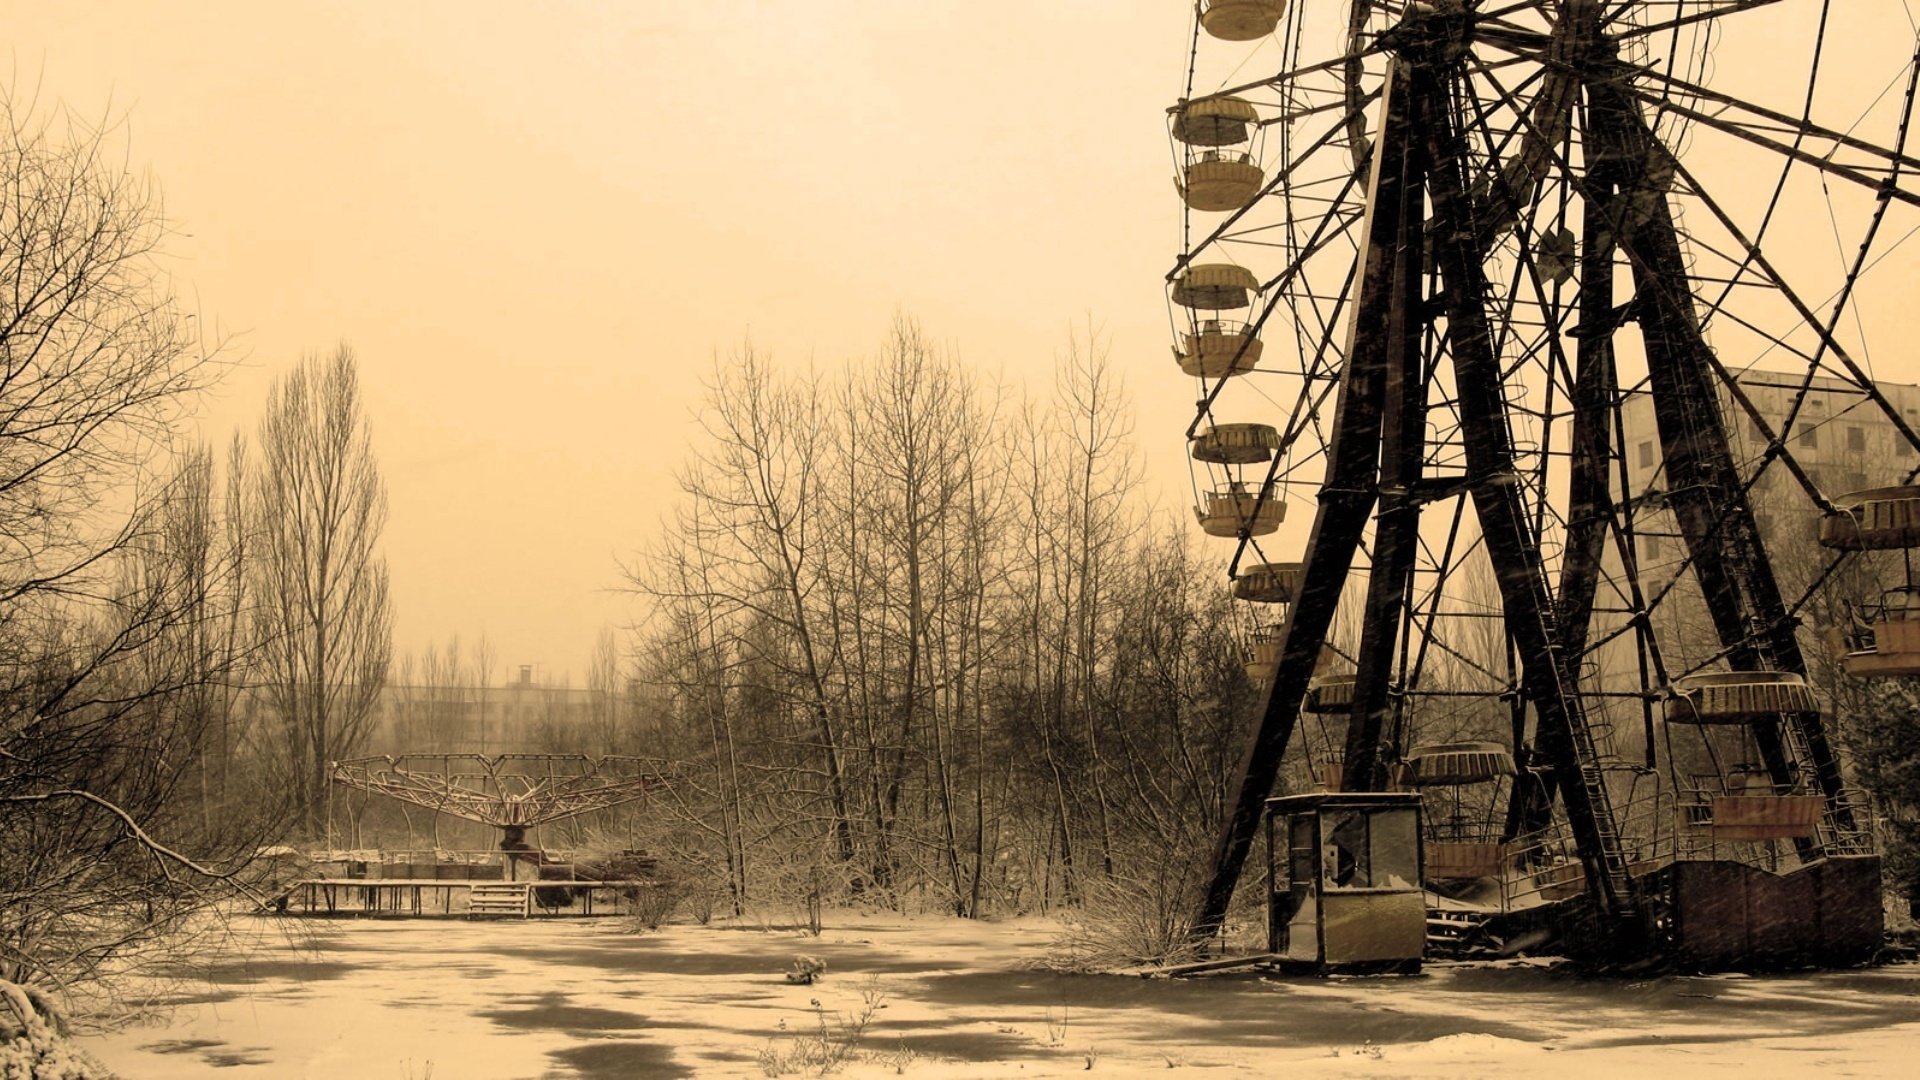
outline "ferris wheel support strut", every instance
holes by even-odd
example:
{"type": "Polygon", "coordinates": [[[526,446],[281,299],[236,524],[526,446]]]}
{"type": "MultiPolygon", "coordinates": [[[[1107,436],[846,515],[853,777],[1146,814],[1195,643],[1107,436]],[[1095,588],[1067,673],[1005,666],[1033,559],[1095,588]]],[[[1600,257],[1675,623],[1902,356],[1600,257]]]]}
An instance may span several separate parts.
{"type": "Polygon", "coordinates": [[[1433,234],[1434,257],[1442,276],[1449,352],[1452,358],[1471,495],[1494,568],[1507,630],[1522,666],[1521,688],[1534,708],[1543,751],[1559,751],[1552,763],[1586,874],[1589,894],[1602,920],[1629,934],[1637,925],[1638,902],[1577,682],[1574,657],[1563,650],[1539,542],[1530,525],[1518,477],[1500,369],[1485,305],[1489,288],[1463,178],[1465,148],[1454,127],[1443,85],[1437,79],[1418,104],[1433,166],[1427,178],[1437,226],[1433,234]]]}
{"type": "MultiPolygon", "coordinates": [[[[1387,764],[1397,756],[1385,742],[1390,712],[1405,708],[1405,697],[1394,695],[1393,664],[1401,634],[1420,543],[1428,381],[1422,346],[1426,326],[1423,181],[1426,170],[1425,147],[1413,139],[1403,139],[1390,163],[1399,166],[1397,228],[1390,257],[1392,262],[1382,343],[1381,422],[1377,505],[1362,636],[1356,656],[1356,687],[1351,707],[1341,782],[1342,791],[1378,791],[1387,788],[1387,764]]],[[[1410,88],[1423,78],[1416,68],[1409,72],[1410,88]]]]}
{"type": "Polygon", "coordinates": [[[1390,61],[1381,103],[1383,138],[1373,157],[1359,265],[1362,269],[1327,451],[1326,479],[1317,495],[1320,506],[1305,548],[1300,588],[1284,625],[1281,658],[1237,773],[1234,798],[1221,829],[1213,859],[1213,867],[1188,933],[1197,942],[1211,937],[1220,929],[1270,794],[1375,499],[1382,420],[1381,399],[1389,346],[1385,333],[1401,245],[1402,157],[1408,138],[1407,70],[1397,59],[1390,61]]]}
{"type": "MultiPolygon", "coordinates": [[[[1684,259],[1667,198],[1653,199],[1649,219],[1637,225],[1623,216],[1620,243],[1631,257],[1636,293],[1635,305],[1652,383],[1656,422],[1669,483],[1668,499],[1717,634],[1736,669],[1768,669],[1805,675],[1805,661],[1732,457],[1713,381],[1714,360],[1694,312],[1691,293],[1673,285],[1688,280],[1684,259]]],[[[1779,720],[1756,720],[1750,725],[1764,764],[1774,784],[1793,784],[1796,765],[1808,768],[1840,832],[1853,832],[1852,810],[1844,798],[1838,764],[1818,713],[1789,716],[1809,760],[1796,763],[1779,720]]],[[[1590,100],[1596,126],[1635,154],[1628,160],[1653,161],[1655,139],[1632,100],[1616,84],[1591,83],[1590,100]]],[[[1819,837],[1798,845],[1804,859],[1819,856],[1819,837]]]]}

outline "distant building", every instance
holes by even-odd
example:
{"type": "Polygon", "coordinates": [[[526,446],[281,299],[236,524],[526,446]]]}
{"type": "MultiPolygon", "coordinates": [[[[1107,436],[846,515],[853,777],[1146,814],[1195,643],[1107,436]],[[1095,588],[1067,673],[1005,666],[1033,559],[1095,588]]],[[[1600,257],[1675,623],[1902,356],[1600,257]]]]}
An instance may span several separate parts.
{"type": "MultiPolygon", "coordinates": [[[[1829,497],[1860,489],[1900,483],[1920,459],[1884,411],[1854,385],[1831,377],[1814,377],[1786,447],[1816,485],[1829,497]]],[[[1770,550],[1794,551],[1817,535],[1819,514],[1812,500],[1783,464],[1770,467],[1749,495],[1763,539],[1770,550]]],[[[1637,393],[1623,405],[1622,418],[1630,494],[1636,496],[1665,488],[1659,440],[1651,398],[1637,393]]],[[[1779,431],[1805,376],[1761,371],[1741,372],[1735,380],[1771,429],[1779,431]]],[[[1722,389],[1722,407],[1735,457],[1747,474],[1766,450],[1767,441],[1742,408],[1722,389]]],[[[1670,523],[1649,526],[1639,538],[1641,564],[1655,566],[1678,561],[1684,555],[1670,523]]],[[[1882,382],[1877,386],[1915,430],[1920,430],[1920,386],[1882,382]]]]}
{"type": "Polygon", "coordinates": [[[501,686],[388,684],[376,704],[376,725],[368,746],[369,754],[466,753],[615,752],[621,721],[631,716],[631,695],[536,682],[531,665],[521,666],[516,679],[501,686]]]}
{"type": "MultiPolygon", "coordinates": [[[[1836,378],[1814,377],[1785,445],[1814,485],[1829,499],[1859,489],[1900,484],[1920,458],[1886,413],[1858,387],[1836,378]]],[[[1790,605],[1824,561],[1817,539],[1821,514],[1814,500],[1783,463],[1775,462],[1748,494],[1757,526],[1775,572],[1790,605]]],[[[1637,499],[1667,488],[1652,400],[1645,393],[1632,395],[1622,406],[1622,419],[1629,497],[1637,499]]],[[[1634,516],[1636,552],[1643,583],[1662,583],[1681,570],[1687,550],[1670,515],[1651,499],[1634,516]]],[[[1737,375],[1737,383],[1769,429],[1778,433],[1806,376],[1750,370],[1737,375]]],[[[1732,452],[1743,476],[1750,476],[1769,444],[1745,409],[1722,386],[1720,395],[1732,452]]],[[[1684,625],[1680,636],[1715,651],[1697,591],[1689,580],[1679,587],[1661,621],[1667,634],[1684,625]]],[[[1909,426],[1920,431],[1920,386],[1882,382],[1877,385],[1909,426]]],[[[1824,630],[1814,612],[1808,612],[1810,630],[1824,630]]]]}

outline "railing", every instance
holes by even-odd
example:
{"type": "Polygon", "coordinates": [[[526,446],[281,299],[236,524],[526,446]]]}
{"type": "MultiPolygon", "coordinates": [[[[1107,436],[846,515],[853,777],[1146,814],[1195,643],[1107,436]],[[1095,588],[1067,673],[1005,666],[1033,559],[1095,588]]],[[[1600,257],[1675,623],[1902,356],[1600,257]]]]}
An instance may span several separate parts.
{"type": "MultiPolygon", "coordinates": [[[[1739,838],[1740,825],[1714,827],[1714,798],[1733,800],[1748,798],[1815,798],[1806,792],[1780,791],[1772,784],[1743,789],[1752,793],[1731,795],[1696,786],[1674,794],[1662,788],[1632,798],[1619,806],[1620,844],[1629,876],[1638,881],[1677,862],[1712,860],[1738,862],[1777,872],[1796,858],[1787,837],[1739,838]]],[[[1586,868],[1564,822],[1503,845],[1500,902],[1502,911],[1512,911],[1567,899],[1584,890],[1586,868]]],[[[1860,792],[1843,791],[1838,808],[1827,803],[1822,816],[1829,855],[1860,855],[1875,850],[1872,809],[1860,792]],[[1852,828],[1841,830],[1842,810],[1852,815],[1852,828]]]]}
{"type": "MultiPolygon", "coordinates": [[[[1585,890],[1587,869],[1566,823],[1556,823],[1546,829],[1509,841],[1505,847],[1505,871],[1500,878],[1502,911],[1511,911],[1569,899],[1585,890]]],[[[1672,863],[1679,834],[1672,797],[1656,788],[1616,804],[1619,853],[1629,878],[1637,880],[1672,863]]]]}
{"type": "Polygon", "coordinates": [[[1238,164],[1257,165],[1249,152],[1210,150],[1190,155],[1189,166],[1214,162],[1225,162],[1238,164]]]}
{"type": "Polygon", "coordinates": [[[1563,826],[1557,825],[1516,839],[1505,844],[1503,873],[1499,877],[1501,911],[1509,912],[1567,899],[1585,888],[1585,871],[1571,837],[1563,826]]]}
{"type": "Polygon", "coordinates": [[[1250,333],[1250,325],[1245,321],[1215,318],[1195,320],[1193,335],[1207,335],[1242,336],[1250,333]]]}
{"type": "Polygon", "coordinates": [[[1874,808],[1863,792],[1852,789],[1843,789],[1836,800],[1828,803],[1822,816],[1822,834],[1829,838],[1828,846],[1831,853],[1852,856],[1872,854],[1876,849],[1877,833],[1874,808]]]}
{"type": "Polygon", "coordinates": [[[322,873],[327,877],[373,881],[402,879],[413,880],[536,880],[543,872],[562,871],[569,879],[589,880],[601,876],[606,868],[646,863],[651,871],[651,859],[647,856],[615,852],[587,854],[570,849],[530,849],[526,850],[421,848],[415,849],[340,850],[309,853],[307,860],[318,868],[337,867],[338,873],[322,873]],[[587,869],[587,878],[581,878],[582,867],[587,869]]]}

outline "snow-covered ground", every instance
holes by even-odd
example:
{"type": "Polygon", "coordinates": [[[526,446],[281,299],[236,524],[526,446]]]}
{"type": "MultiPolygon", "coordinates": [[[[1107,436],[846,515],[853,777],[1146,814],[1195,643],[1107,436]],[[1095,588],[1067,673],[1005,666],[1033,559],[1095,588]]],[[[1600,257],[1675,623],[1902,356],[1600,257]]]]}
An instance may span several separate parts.
{"type": "Polygon", "coordinates": [[[610,921],[351,921],[310,924],[311,942],[289,942],[274,919],[247,920],[240,948],[170,986],[156,1022],[82,1040],[85,1048],[132,1080],[184,1077],[486,1080],[490,1078],[756,1076],[784,1068],[805,1075],[852,1043],[842,1076],[1021,1077],[1079,1074],[1130,1075],[1206,1069],[1210,1075],[1449,1077],[1820,1076],[1912,1076],[1920,1069],[1920,966],[1786,976],[1589,980],[1535,965],[1433,965],[1419,978],[1279,979],[1239,973],[1184,980],[1056,975],[1028,967],[1059,929],[1042,921],[980,922],[832,914],[821,938],[754,928],[676,926],[636,937],[610,921]],[[802,953],[825,960],[828,973],[813,987],[788,984],[782,974],[802,953]],[[845,1028],[877,1003],[856,1041],[845,1028]]]}

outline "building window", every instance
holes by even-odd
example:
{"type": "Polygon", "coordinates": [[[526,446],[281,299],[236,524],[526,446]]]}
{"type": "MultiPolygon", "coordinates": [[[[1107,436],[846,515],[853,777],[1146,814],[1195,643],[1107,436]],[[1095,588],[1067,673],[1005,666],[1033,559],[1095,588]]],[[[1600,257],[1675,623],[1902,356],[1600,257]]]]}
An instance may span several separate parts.
{"type": "Polygon", "coordinates": [[[1864,452],[1866,448],[1866,432],[1864,428],[1857,426],[1848,426],[1847,431],[1847,450],[1854,452],[1864,452]]]}
{"type": "Polygon", "coordinates": [[[1819,444],[1818,439],[1818,429],[1814,427],[1805,427],[1798,433],[1797,440],[1798,445],[1807,449],[1817,449],[1819,444]]]}
{"type": "Polygon", "coordinates": [[[1640,468],[1653,468],[1655,460],[1654,456],[1653,441],[1641,441],[1638,446],[1638,464],[1640,468]]]}
{"type": "Polygon", "coordinates": [[[1661,550],[1658,536],[1642,535],[1640,539],[1641,558],[1642,562],[1651,564],[1657,562],[1661,555],[1661,550]]]}

